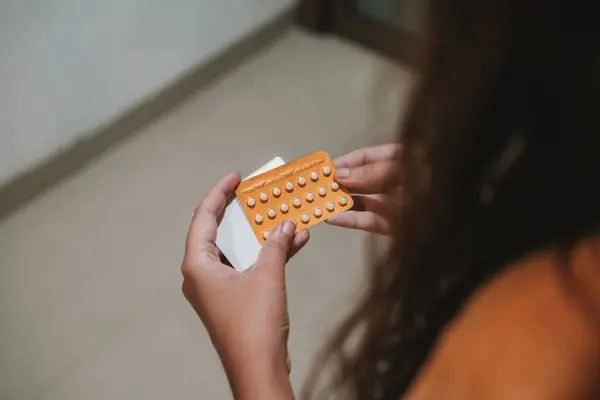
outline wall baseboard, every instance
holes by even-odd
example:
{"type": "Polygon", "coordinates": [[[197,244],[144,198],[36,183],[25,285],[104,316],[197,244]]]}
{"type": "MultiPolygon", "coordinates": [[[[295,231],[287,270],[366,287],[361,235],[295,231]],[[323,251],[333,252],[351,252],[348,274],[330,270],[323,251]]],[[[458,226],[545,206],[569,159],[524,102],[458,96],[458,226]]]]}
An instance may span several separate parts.
{"type": "Polygon", "coordinates": [[[292,26],[294,10],[287,10],[229,47],[210,60],[195,67],[157,94],[143,101],[103,127],[30,169],[0,187],[0,222],[38,196],[87,165],[93,160],[124,140],[138,133],[145,127],[167,112],[173,109],[197,92],[238,66],[245,60],[272,44],[292,26]]]}

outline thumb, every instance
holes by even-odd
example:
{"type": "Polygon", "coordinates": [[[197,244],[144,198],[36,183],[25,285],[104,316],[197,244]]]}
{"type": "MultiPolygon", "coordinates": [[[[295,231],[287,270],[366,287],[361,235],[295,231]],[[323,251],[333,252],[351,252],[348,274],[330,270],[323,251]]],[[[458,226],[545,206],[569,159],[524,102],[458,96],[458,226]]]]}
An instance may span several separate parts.
{"type": "Polygon", "coordinates": [[[284,275],[285,267],[292,244],[296,227],[295,221],[288,220],[281,223],[272,231],[261,249],[255,268],[267,270],[282,276],[284,275]]]}

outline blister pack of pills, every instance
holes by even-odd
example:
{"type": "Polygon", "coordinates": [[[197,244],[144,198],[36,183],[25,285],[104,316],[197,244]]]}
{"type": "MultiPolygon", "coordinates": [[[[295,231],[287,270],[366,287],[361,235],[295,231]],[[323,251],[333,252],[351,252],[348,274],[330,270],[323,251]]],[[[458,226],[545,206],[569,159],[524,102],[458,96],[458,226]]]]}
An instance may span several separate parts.
{"type": "Polygon", "coordinates": [[[242,208],[259,243],[264,243],[272,229],[283,220],[295,220],[297,231],[307,228],[351,208],[353,204],[353,200],[346,189],[334,181],[335,170],[330,157],[325,151],[317,151],[308,155],[243,181],[236,190],[236,194],[242,208]]]}

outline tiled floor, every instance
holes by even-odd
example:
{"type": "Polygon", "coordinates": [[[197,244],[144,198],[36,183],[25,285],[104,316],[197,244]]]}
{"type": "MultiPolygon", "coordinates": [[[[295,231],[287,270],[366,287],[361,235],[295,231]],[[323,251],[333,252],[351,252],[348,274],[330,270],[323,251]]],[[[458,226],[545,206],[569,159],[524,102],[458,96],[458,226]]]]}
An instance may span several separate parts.
{"type": "MultiPolygon", "coordinates": [[[[0,225],[0,400],[33,399],[56,400],[135,399],[229,399],[228,385],[202,326],[181,295],[179,267],[186,230],[194,205],[214,182],[231,169],[250,172],[277,154],[288,160],[322,147],[335,156],[382,139],[392,130],[392,121],[408,87],[409,76],[360,48],[333,38],[317,38],[294,29],[276,44],[119,147],[29,205],[0,225]]],[[[324,334],[340,319],[354,297],[363,274],[365,235],[317,225],[309,246],[290,263],[288,279],[292,330],[290,349],[294,365],[293,382],[299,388],[324,334]]]]}

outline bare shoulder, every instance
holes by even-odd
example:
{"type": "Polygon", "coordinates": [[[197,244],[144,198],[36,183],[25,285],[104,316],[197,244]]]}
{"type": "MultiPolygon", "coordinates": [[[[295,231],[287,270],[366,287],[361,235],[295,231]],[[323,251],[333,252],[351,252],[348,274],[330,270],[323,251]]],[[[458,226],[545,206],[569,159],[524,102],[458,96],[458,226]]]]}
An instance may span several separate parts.
{"type": "Polygon", "coordinates": [[[412,400],[433,399],[563,399],[600,399],[600,239],[590,238],[579,243],[569,255],[553,250],[542,251],[516,262],[481,288],[470,300],[451,325],[446,328],[407,397],[412,400]]]}

